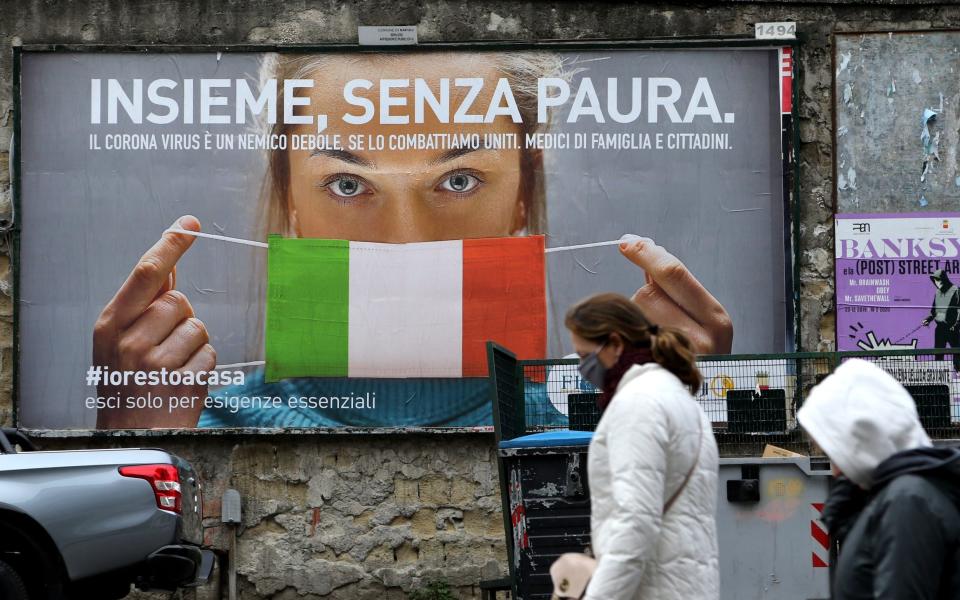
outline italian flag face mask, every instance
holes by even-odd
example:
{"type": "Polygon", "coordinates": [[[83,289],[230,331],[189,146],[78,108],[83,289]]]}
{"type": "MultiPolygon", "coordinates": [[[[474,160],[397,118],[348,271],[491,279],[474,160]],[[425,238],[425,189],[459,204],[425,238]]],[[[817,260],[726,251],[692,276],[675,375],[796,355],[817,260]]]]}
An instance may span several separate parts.
{"type": "Polygon", "coordinates": [[[266,380],[270,382],[291,377],[485,377],[487,372],[485,343],[490,339],[505,346],[522,358],[543,358],[546,351],[546,304],[543,236],[479,239],[401,244],[390,244],[270,236],[268,243],[268,275],[266,321],[266,380]]]}

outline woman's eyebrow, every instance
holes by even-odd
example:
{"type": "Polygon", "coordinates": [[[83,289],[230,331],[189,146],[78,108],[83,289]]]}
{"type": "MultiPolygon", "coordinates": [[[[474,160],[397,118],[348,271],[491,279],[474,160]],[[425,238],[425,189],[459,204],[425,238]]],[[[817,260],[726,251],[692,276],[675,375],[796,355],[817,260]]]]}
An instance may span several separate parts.
{"type": "Polygon", "coordinates": [[[493,148],[484,141],[480,146],[475,146],[469,145],[456,148],[447,151],[430,161],[430,166],[435,166],[455,159],[476,151],[493,150],[493,148]]]}
{"type": "Polygon", "coordinates": [[[377,168],[374,162],[363,158],[349,151],[332,149],[316,149],[311,152],[311,157],[321,155],[325,156],[351,164],[372,169],[377,168]]]}

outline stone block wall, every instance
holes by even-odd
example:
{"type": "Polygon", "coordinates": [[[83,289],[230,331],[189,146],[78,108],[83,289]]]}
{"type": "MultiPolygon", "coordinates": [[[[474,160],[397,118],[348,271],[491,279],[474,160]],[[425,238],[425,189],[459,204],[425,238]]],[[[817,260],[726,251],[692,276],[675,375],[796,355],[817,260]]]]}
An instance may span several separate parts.
{"type": "MultiPolygon", "coordinates": [[[[407,597],[405,592],[426,587],[430,582],[445,581],[464,598],[479,597],[479,580],[502,577],[507,565],[496,462],[491,434],[354,436],[326,435],[258,437],[240,436],[201,436],[42,440],[44,449],[87,447],[162,447],[189,460],[202,476],[206,542],[217,549],[228,549],[231,529],[220,524],[220,500],[225,489],[234,488],[241,494],[242,522],[237,528],[239,581],[243,598],[307,599],[320,598],[355,600],[407,597]]],[[[196,596],[200,599],[216,599],[216,583],[196,596]]]]}

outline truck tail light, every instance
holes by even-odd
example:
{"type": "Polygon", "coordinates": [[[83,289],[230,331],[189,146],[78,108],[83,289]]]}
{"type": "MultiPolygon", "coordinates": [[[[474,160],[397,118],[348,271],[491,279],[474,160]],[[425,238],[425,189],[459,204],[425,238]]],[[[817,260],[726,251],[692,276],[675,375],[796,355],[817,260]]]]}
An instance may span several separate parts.
{"type": "Polygon", "coordinates": [[[154,493],[157,505],[161,509],[181,514],[182,510],[182,497],[178,471],[175,466],[168,464],[154,464],[150,465],[140,465],[119,467],[119,471],[122,476],[143,479],[149,482],[154,493]]]}

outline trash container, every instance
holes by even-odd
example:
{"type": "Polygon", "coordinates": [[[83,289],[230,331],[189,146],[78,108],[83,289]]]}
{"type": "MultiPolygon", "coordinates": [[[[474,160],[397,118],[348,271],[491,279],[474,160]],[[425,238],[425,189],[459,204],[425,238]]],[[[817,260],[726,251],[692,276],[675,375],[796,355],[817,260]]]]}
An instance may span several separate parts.
{"type": "Polygon", "coordinates": [[[720,570],[721,600],[817,600],[829,598],[829,566],[830,555],[827,531],[820,519],[831,473],[829,462],[808,457],[780,458],[721,458],[719,468],[717,522],[720,570]]]}
{"type": "MultiPolygon", "coordinates": [[[[828,598],[829,551],[826,530],[819,518],[827,492],[830,470],[828,462],[801,458],[737,458],[720,460],[717,521],[722,600],[811,600],[828,598]]],[[[498,453],[506,474],[509,517],[508,536],[516,597],[522,600],[549,599],[552,589],[548,568],[562,552],[583,552],[590,545],[590,502],[586,460],[592,432],[558,430],[524,436],[500,442],[498,453]]]]}
{"type": "Polygon", "coordinates": [[[505,507],[509,515],[505,520],[515,595],[520,600],[547,600],[553,591],[548,568],[558,556],[566,552],[583,552],[590,544],[590,506],[586,464],[588,446],[593,432],[562,430],[554,430],[501,441],[498,450],[499,459],[504,473],[507,487],[505,507]]]}
{"type": "MultiPolygon", "coordinates": [[[[572,375],[571,382],[553,374],[576,370],[576,361],[519,361],[507,349],[489,345],[494,417],[507,548],[516,598],[527,600],[550,597],[549,566],[561,552],[582,552],[589,544],[589,491],[586,453],[593,433],[566,429],[593,429],[599,417],[593,397],[572,375]],[[570,415],[562,430],[544,419],[543,398],[570,415]],[[590,413],[581,418],[580,408],[590,413]]],[[[828,598],[829,545],[820,515],[827,492],[831,466],[826,460],[802,456],[775,458],[747,457],[721,457],[719,469],[717,519],[722,600],[806,600],[828,598]]],[[[769,385],[747,390],[744,410],[725,410],[726,422],[714,426],[721,449],[753,451],[767,443],[800,446],[805,442],[783,414],[788,407],[782,388],[789,388],[794,396],[822,369],[809,361],[793,369],[806,374],[771,390],[769,385]]],[[[726,396],[742,379],[752,383],[755,369],[773,370],[764,362],[745,368],[737,361],[723,371],[732,383],[718,389],[726,396]],[[737,376],[739,367],[747,375],[737,376]]]]}

